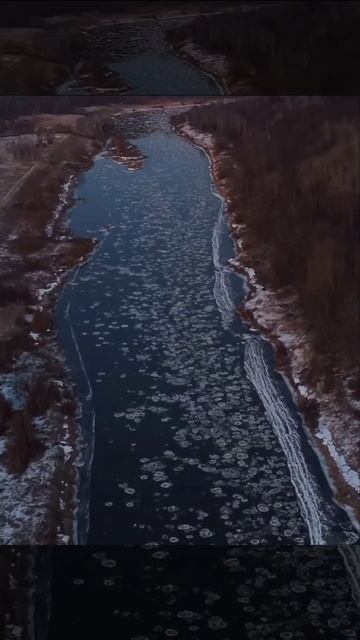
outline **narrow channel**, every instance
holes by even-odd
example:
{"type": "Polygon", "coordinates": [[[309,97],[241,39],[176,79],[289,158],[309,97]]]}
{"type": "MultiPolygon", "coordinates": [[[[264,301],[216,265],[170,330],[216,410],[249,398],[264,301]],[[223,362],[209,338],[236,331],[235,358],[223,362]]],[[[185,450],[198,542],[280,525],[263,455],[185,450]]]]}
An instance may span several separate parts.
{"type": "Polygon", "coordinates": [[[354,533],[346,514],[336,506],[319,462],[306,437],[299,412],[284,379],[276,372],[272,348],[255,332],[242,323],[236,311],[247,288],[244,280],[228,269],[227,262],[234,254],[224,204],[211,178],[209,162],[203,151],[174,133],[166,115],[149,112],[117,124],[131,132],[130,137],[146,157],[142,168],[134,171],[102,154],[82,177],[76,192],[78,200],[69,214],[73,233],[102,239],[91,260],[74,274],[61,298],[58,310],[59,341],[66,354],[83,408],[83,430],[86,443],[84,463],[81,468],[78,521],[79,543],[100,544],[338,544],[354,541],[354,533]]]}

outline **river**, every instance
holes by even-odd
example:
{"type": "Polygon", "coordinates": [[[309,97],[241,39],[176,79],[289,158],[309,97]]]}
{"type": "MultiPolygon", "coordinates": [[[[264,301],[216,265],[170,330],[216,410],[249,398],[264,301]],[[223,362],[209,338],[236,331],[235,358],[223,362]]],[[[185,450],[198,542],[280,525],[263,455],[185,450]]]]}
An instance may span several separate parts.
{"type": "MultiPolygon", "coordinates": [[[[149,19],[132,23],[109,25],[107,30],[93,30],[88,36],[91,43],[91,50],[95,58],[100,56],[103,65],[116,72],[119,76],[129,87],[129,95],[218,95],[224,92],[214,77],[198,69],[187,61],[178,56],[166,39],[166,28],[185,23],[190,18],[179,18],[175,20],[164,20],[149,19]]],[[[79,61],[71,78],[61,85],[56,92],[60,95],[81,95],[92,91],[79,84],[78,79],[83,63],[79,61]]],[[[104,94],[117,93],[108,89],[104,89],[104,94]]]]}
{"type": "Polygon", "coordinates": [[[174,133],[165,114],[152,113],[119,121],[117,126],[127,131],[146,158],[142,169],[132,170],[102,154],[82,177],[76,193],[78,200],[71,212],[71,230],[83,236],[96,236],[102,240],[91,260],[78,271],[64,291],[58,310],[59,341],[64,349],[82,402],[86,460],[82,470],[78,524],[80,543],[103,544],[297,544],[353,541],[353,533],[345,513],[332,502],[332,495],[318,461],[307,440],[299,414],[284,379],[275,371],[272,348],[239,320],[237,309],[245,290],[244,280],[227,269],[227,260],[234,255],[223,203],[212,181],[207,158],[203,151],[174,133]]]}
{"type": "Polygon", "coordinates": [[[337,546],[288,546],[260,547],[237,546],[215,547],[167,546],[160,549],[146,549],[142,547],[102,546],[65,547],[19,546],[14,554],[4,545],[0,551],[1,568],[11,566],[10,581],[2,585],[2,609],[0,613],[0,631],[3,638],[28,638],[32,640],[62,640],[66,638],[98,637],[139,639],[173,637],[197,640],[211,636],[232,640],[240,637],[248,639],[303,638],[334,640],[356,638],[359,630],[359,549],[353,545],[337,546]],[[11,606],[5,622],[5,615],[7,603],[11,606]]]}

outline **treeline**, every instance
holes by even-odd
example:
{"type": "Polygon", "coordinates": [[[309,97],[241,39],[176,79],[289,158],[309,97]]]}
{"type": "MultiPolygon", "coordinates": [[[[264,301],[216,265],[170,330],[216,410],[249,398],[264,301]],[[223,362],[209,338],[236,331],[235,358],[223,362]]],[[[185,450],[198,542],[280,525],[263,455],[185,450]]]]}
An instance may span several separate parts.
{"type": "Polygon", "coordinates": [[[191,23],[168,32],[169,39],[175,45],[189,38],[199,46],[213,53],[224,54],[229,62],[231,75],[230,81],[235,93],[239,93],[236,83],[245,80],[251,94],[317,94],[320,90],[323,94],[358,93],[358,78],[357,61],[360,57],[360,42],[358,31],[360,19],[360,3],[351,1],[285,1],[275,3],[265,3],[251,11],[243,12],[240,7],[236,13],[200,17],[191,23]]]}
{"type": "MultiPolygon", "coordinates": [[[[13,123],[19,118],[43,113],[52,114],[81,113],[83,108],[94,106],[105,106],[111,104],[125,104],[132,105],[152,104],[155,106],[163,100],[163,97],[110,96],[112,97],[100,96],[15,96],[0,96],[0,134],[7,131],[9,122],[13,123]]],[[[19,122],[15,125],[19,133],[25,133],[30,131],[29,126],[26,122],[19,122]]]]}
{"type": "Polygon", "coordinates": [[[222,177],[228,180],[232,190],[233,211],[236,222],[245,223],[254,240],[253,248],[248,255],[256,261],[256,270],[263,283],[278,288],[290,287],[297,292],[302,313],[313,340],[316,361],[311,369],[323,373],[323,361],[329,368],[345,362],[353,368],[359,367],[359,293],[360,289],[359,266],[360,231],[359,194],[360,169],[359,156],[359,97],[279,97],[245,98],[229,104],[197,107],[187,113],[173,117],[174,123],[180,124],[186,120],[198,130],[214,133],[218,151],[226,150],[228,160],[222,164],[222,177]]]}
{"type": "MultiPolygon", "coordinates": [[[[78,0],[72,2],[70,9],[68,0],[55,0],[48,2],[40,0],[36,1],[28,0],[25,2],[13,0],[6,2],[0,2],[0,15],[1,21],[4,26],[19,26],[32,24],[37,18],[59,15],[64,15],[85,13],[112,13],[117,14],[142,12],[156,14],[164,11],[164,4],[163,0],[150,0],[137,1],[131,0],[127,1],[123,0],[103,0],[100,2],[92,0],[82,1],[78,0]]],[[[202,0],[198,1],[179,0],[172,0],[172,9],[188,11],[191,10],[209,11],[218,9],[219,2],[202,0]]],[[[239,4],[238,2],[231,2],[223,0],[223,4],[228,6],[239,4]]]]}
{"type": "Polygon", "coordinates": [[[9,135],[18,135],[34,133],[36,127],[32,121],[20,119],[23,117],[42,114],[42,113],[53,114],[81,113],[81,111],[84,107],[93,106],[94,102],[90,96],[77,96],[73,97],[61,96],[2,96],[0,99],[0,135],[4,136],[9,135]]]}
{"type": "MultiPolygon", "coordinates": [[[[35,2],[31,0],[26,2],[14,0],[12,1],[2,2],[0,8],[0,15],[3,26],[26,26],[32,23],[33,19],[58,15],[68,15],[69,11],[74,14],[85,12],[100,12],[98,13],[117,12],[121,13],[130,10],[131,2],[111,1],[96,2],[92,0],[88,0],[85,5],[83,1],[76,1],[71,3],[71,9],[69,9],[69,2],[59,0],[48,2],[40,0],[35,2]]],[[[147,4],[143,2],[138,4],[147,4]]]]}
{"type": "MultiPolygon", "coordinates": [[[[143,105],[147,104],[153,107],[164,104],[164,98],[160,96],[94,96],[88,95],[75,96],[38,95],[34,96],[26,95],[10,95],[6,96],[0,96],[0,133],[6,129],[5,121],[14,121],[23,116],[28,116],[45,113],[52,114],[81,113],[83,108],[95,106],[105,106],[110,104],[129,105],[143,105]]],[[[26,129],[26,124],[21,122],[21,127],[26,129]]],[[[196,99],[201,102],[201,97],[196,99]]],[[[186,97],[182,100],[186,103],[186,97]]],[[[189,101],[195,100],[190,97],[189,101]]],[[[210,100],[207,97],[203,100],[210,100]]]]}
{"type": "Polygon", "coordinates": [[[0,96],[0,120],[13,120],[19,117],[32,115],[42,113],[56,114],[65,113],[76,113],[85,107],[105,105],[111,103],[127,103],[142,104],[149,99],[143,97],[117,96],[113,96],[110,98],[103,96],[89,96],[84,95],[80,96],[0,96]]]}

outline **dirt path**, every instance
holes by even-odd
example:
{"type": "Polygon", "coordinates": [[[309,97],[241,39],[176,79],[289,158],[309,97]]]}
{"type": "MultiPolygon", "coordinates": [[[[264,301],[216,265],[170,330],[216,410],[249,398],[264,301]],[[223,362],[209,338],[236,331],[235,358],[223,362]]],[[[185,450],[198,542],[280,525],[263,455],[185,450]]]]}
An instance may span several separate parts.
{"type": "Polygon", "coordinates": [[[25,181],[40,165],[41,161],[38,161],[32,166],[25,173],[10,189],[4,197],[0,205],[0,209],[2,209],[6,206],[17,191],[22,185],[25,181]]]}

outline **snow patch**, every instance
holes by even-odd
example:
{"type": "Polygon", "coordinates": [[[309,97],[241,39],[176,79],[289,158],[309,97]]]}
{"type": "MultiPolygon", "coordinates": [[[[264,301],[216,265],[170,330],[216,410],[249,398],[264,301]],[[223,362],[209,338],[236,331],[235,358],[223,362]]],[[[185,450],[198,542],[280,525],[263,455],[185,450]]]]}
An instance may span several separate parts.
{"type": "Polygon", "coordinates": [[[348,484],[358,491],[360,487],[359,475],[355,470],[350,467],[345,458],[337,449],[335,445],[330,431],[327,424],[324,415],[319,420],[319,431],[315,434],[317,438],[321,440],[327,447],[338,467],[341,471],[348,484]]]}
{"type": "Polygon", "coordinates": [[[68,201],[69,193],[74,179],[74,175],[71,175],[66,183],[64,184],[59,196],[59,203],[54,211],[53,217],[46,227],[45,232],[48,237],[52,237],[54,233],[54,230],[56,223],[58,220],[68,201]]]}

